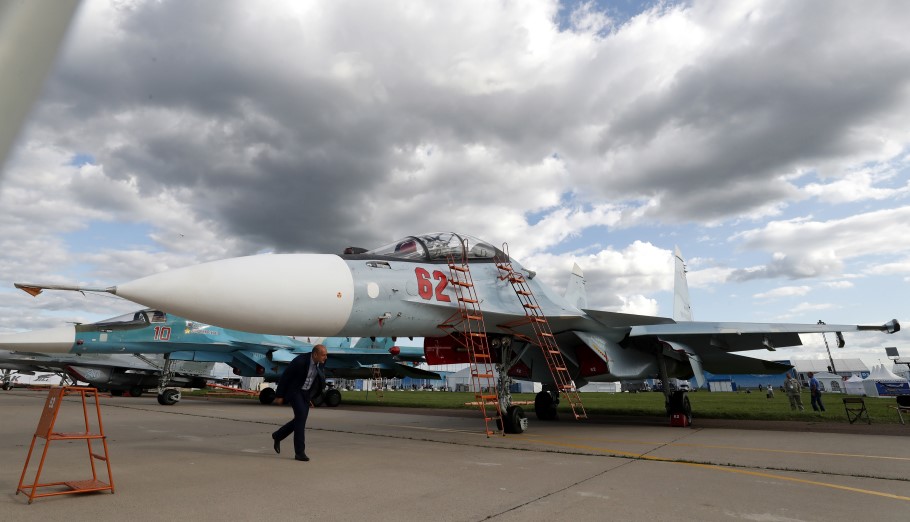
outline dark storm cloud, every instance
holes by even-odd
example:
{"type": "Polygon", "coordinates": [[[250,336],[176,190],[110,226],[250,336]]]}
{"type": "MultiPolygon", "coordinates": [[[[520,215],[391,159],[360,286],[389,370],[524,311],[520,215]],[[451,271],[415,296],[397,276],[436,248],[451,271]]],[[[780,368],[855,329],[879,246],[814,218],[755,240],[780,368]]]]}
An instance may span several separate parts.
{"type": "Polygon", "coordinates": [[[140,195],[168,194],[227,237],[237,238],[249,249],[337,251],[348,244],[371,245],[391,239],[389,230],[413,229],[416,217],[441,209],[457,229],[459,201],[448,188],[466,182],[484,205],[460,221],[492,221],[497,215],[533,212],[525,192],[502,198],[502,184],[518,187],[522,173],[557,155],[568,173],[555,192],[598,203],[653,197],[659,204],[642,215],[663,221],[721,221],[786,204],[796,193],[782,176],[825,159],[881,154],[861,128],[899,106],[908,86],[907,43],[891,36],[900,16],[871,7],[822,3],[764,3],[731,23],[737,9],[709,4],[656,9],[602,35],[555,31],[556,8],[527,13],[510,3],[444,7],[419,13],[393,5],[275,3],[271,9],[254,9],[244,2],[139,2],[83,12],[79,37],[66,49],[42,110],[43,130],[57,144],[94,157],[112,180],[134,180],[140,195]],[[418,157],[421,150],[445,152],[449,162],[427,167],[418,157]],[[676,62],[663,59],[680,43],[693,50],[676,62]],[[465,161],[472,146],[487,152],[487,163],[465,161]],[[846,19],[863,38],[841,38],[846,19]],[[687,31],[703,31],[705,42],[699,46],[687,31]],[[401,171],[412,177],[409,185],[394,180],[401,171]],[[407,203],[422,202],[413,213],[407,203]]]}
{"type": "Polygon", "coordinates": [[[835,158],[845,159],[868,150],[876,140],[861,128],[887,116],[905,99],[910,76],[906,43],[894,40],[893,34],[878,24],[892,25],[902,17],[857,5],[807,2],[759,5],[752,17],[739,24],[731,24],[697,60],[678,70],[667,88],[643,92],[612,121],[601,142],[605,155],[620,157],[611,188],[631,194],[666,195],[670,214],[695,221],[745,213],[776,201],[783,201],[790,192],[779,176],[835,158]],[[725,191],[734,197],[716,199],[712,205],[702,205],[699,193],[725,191]],[[861,38],[843,38],[844,23],[865,36],[861,38]]]}

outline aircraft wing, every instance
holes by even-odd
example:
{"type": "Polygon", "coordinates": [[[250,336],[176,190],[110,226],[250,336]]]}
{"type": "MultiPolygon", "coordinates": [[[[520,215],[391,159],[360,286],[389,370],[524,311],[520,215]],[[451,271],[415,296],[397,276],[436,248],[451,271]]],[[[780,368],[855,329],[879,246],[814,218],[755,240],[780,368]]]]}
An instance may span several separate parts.
{"type": "Polygon", "coordinates": [[[438,373],[398,363],[394,363],[395,369],[400,375],[400,377],[409,377],[418,379],[439,380],[442,378],[438,373]]]}
{"type": "Polygon", "coordinates": [[[331,353],[326,363],[326,370],[334,376],[345,378],[370,378],[374,367],[379,368],[384,378],[392,377],[397,378],[410,377],[422,379],[431,379],[438,380],[442,377],[434,372],[417,368],[394,361],[390,354],[338,353],[331,353]]]}
{"type": "Polygon", "coordinates": [[[878,331],[893,333],[900,330],[899,323],[894,320],[880,326],[772,323],[704,322],[682,322],[670,324],[657,324],[633,326],[630,332],[631,338],[651,336],[667,341],[672,341],[685,344],[700,352],[710,348],[731,352],[794,346],[803,345],[798,334],[831,333],[839,334],[843,332],[878,331]]]}
{"type": "Polygon", "coordinates": [[[621,328],[626,327],[646,326],[667,324],[672,325],[676,323],[673,319],[655,316],[648,316],[588,309],[584,309],[583,312],[604,326],[621,328]]]}
{"type": "MultiPolygon", "coordinates": [[[[107,358],[66,355],[27,354],[0,350],[0,369],[8,369],[20,371],[43,372],[69,375],[73,380],[87,382],[92,386],[111,389],[129,389],[134,387],[151,388],[157,384],[160,369],[139,360],[115,355],[107,358]]],[[[199,387],[204,386],[205,376],[182,371],[174,373],[171,381],[173,385],[199,387]]]]}
{"type": "Polygon", "coordinates": [[[694,351],[698,354],[702,369],[714,374],[777,374],[782,373],[790,369],[790,365],[749,357],[728,353],[712,347],[703,347],[699,348],[693,347],[694,351]]]}

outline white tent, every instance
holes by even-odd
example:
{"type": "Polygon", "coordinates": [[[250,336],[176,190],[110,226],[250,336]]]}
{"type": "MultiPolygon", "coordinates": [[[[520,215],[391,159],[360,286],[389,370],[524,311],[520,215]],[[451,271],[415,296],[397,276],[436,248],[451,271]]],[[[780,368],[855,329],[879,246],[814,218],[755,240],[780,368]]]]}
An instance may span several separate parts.
{"type": "Polygon", "coordinates": [[[871,397],[888,396],[905,395],[910,394],[910,381],[895,374],[882,365],[873,366],[870,376],[863,380],[863,384],[866,395],[871,397]]]}
{"type": "Polygon", "coordinates": [[[820,382],[823,392],[832,393],[844,393],[844,388],[842,378],[841,376],[827,372],[819,372],[814,374],[814,377],[820,382]]]}
{"type": "Polygon", "coordinates": [[[850,395],[866,395],[865,389],[863,383],[863,379],[858,375],[854,374],[854,375],[844,382],[845,388],[846,393],[850,395]]]}

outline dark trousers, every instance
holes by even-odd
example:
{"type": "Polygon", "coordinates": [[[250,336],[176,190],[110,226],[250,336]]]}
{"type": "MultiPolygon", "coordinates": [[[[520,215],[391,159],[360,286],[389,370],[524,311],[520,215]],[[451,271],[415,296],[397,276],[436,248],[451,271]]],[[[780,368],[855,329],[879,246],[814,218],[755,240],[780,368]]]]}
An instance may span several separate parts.
{"type": "Polygon", "coordinates": [[[276,440],[283,440],[293,432],[294,438],[295,455],[305,455],[305,428],[310,407],[309,400],[303,397],[309,393],[303,392],[295,392],[290,394],[285,398],[290,404],[294,413],[294,418],[276,431],[273,435],[276,440]]]}
{"type": "Polygon", "coordinates": [[[822,401],[821,393],[817,392],[812,392],[810,395],[811,399],[810,403],[814,411],[826,411],[822,401]]]}

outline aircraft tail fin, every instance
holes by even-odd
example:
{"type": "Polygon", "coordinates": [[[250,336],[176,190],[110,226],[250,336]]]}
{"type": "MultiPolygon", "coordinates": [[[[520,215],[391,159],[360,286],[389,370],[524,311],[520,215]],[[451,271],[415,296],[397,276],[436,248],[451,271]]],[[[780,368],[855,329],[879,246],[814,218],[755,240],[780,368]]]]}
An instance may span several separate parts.
{"type": "Polygon", "coordinates": [[[325,338],[321,343],[330,351],[334,348],[346,348],[350,347],[351,337],[331,337],[329,338],[325,338]]]}
{"type": "Polygon", "coordinates": [[[687,271],[684,259],[678,246],[674,249],[675,263],[674,290],[674,302],[673,319],[677,321],[693,321],[693,316],[691,308],[688,285],[686,275],[687,271]]]}
{"type": "Polygon", "coordinates": [[[367,337],[362,337],[354,344],[354,348],[367,350],[372,349],[387,349],[392,347],[394,343],[393,339],[390,337],[377,337],[373,338],[367,337]]]}
{"type": "Polygon", "coordinates": [[[582,269],[575,263],[571,272],[564,296],[567,302],[577,308],[582,309],[587,308],[587,301],[585,283],[582,269]]]}

